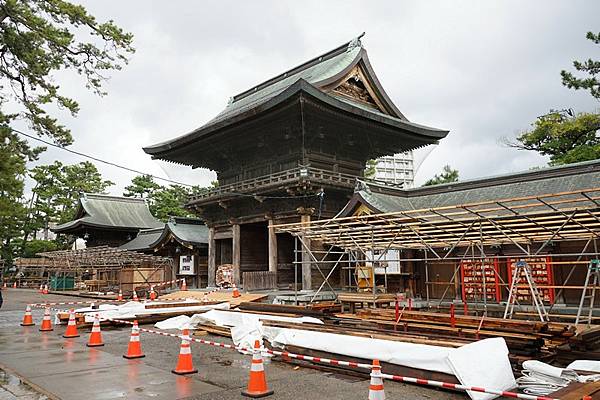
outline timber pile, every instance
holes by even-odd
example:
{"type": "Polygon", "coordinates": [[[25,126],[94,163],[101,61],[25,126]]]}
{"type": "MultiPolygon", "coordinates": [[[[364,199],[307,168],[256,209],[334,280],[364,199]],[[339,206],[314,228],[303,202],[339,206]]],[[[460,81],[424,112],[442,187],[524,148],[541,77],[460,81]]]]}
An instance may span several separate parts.
{"type": "MultiPolygon", "coordinates": [[[[220,302],[229,302],[231,307],[233,308],[244,302],[253,302],[262,300],[268,297],[268,294],[242,293],[240,297],[234,298],[231,291],[218,291],[216,292],[210,292],[207,296],[209,301],[220,302]]],[[[204,291],[179,291],[167,294],[159,297],[158,300],[166,300],[186,298],[187,299],[193,299],[202,301],[204,298],[204,291]]]]}
{"type": "Polygon", "coordinates": [[[242,302],[238,308],[245,311],[251,311],[264,312],[276,314],[295,314],[301,316],[310,316],[318,318],[324,317],[326,313],[341,312],[341,306],[332,302],[322,303],[314,303],[306,306],[302,306],[278,304],[261,303],[255,302],[242,302]]]}
{"type": "Polygon", "coordinates": [[[409,334],[421,335],[430,339],[443,341],[460,339],[468,341],[474,341],[485,338],[494,337],[500,337],[504,338],[511,354],[511,361],[515,370],[525,360],[534,358],[547,360],[556,354],[558,346],[568,343],[575,334],[574,328],[566,324],[558,323],[548,323],[537,321],[509,320],[487,317],[482,319],[481,317],[456,315],[453,327],[450,314],[415,311],[400,311],[400,320],[396,321],[395,310],[389,309],[364,309],[355,314],[336,314],[340,325],[345,327],[349,326],[364,329],[380,329],[388,332],[399,331],[409,334]]]}

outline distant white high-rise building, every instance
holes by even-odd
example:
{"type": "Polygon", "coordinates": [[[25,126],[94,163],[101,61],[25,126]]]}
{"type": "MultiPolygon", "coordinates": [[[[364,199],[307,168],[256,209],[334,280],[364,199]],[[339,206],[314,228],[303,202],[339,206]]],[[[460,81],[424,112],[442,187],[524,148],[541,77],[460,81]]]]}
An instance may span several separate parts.
{"type": "Polygon", "coordinates": [[[401,153],[390,156],[381,157],[376,160],[375,173],[374,179],[383,181],[398,185],[401,185],[405,188],[411,188],[414,184],[414,160],[413,151],[408,151],[410,152],[401,153]]]}

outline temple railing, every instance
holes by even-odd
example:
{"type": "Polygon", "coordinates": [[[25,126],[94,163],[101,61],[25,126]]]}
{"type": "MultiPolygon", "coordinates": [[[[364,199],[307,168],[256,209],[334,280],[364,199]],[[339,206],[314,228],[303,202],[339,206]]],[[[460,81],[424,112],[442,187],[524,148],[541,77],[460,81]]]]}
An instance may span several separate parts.
{"type": "Polygon", "coordinates": [[[298,167],[296,168],[287,170],[230,184],[219,186],[198,194],[190,196],[190,202],[195,202],[206,199],[238,194],[248,194],[258,189],[262,190],[269,187],[278,186],[291,183],[306,181],[310,181],[337,186],[353,188],[356,183],[357,176],[309,167],[298,167]]]}

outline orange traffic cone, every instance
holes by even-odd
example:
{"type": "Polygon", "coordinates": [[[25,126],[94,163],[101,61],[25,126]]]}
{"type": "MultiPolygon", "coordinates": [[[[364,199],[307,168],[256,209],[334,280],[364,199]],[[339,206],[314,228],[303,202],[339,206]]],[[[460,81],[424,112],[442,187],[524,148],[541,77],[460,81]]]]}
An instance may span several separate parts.
{"type": "Polygon", "coordinates": [[[39,330],[42,331],[52,331],[53,329],[51,321],[50,311],[49,307],[46,307],[42,323],[39,330]]]}
{"type": "Polygon", "coordinates": [[[154,290],[154,286],[151,286],[150,291],[150,295],[149,293],[150,299],[151,300],[155,300],[157,296],[156,295],[155,291],[154,290]]]}
{"type": "Polygon", "coordinates": [[[385,400],[385,394],[384,390],[383,381],[379,360],[373,360],[373,364],[372,369],[370,376],[371,377],[369,389],[369,393],[368,400],[385,400]]]}
{"type": "Polygon", "coordinates": [[[41,283],[39,287],[38,293],[41,293],[39,294],[43,293],[43,286],[41,283]]]}
{"type": "Polygon", "coordinates": [[[44,286],[43,293],[43,294],[47,294],[49,293],[48,289],[48,285],[47,284],[44,286]]]}
{"type": "Polygon", "coordinates": [[[260,350],[260,344],[258,340],[255,340],[254,349],[250,371],[248,386],[246,391],[242,391],[242,395],[254,398],[258,398],[268,396],[274,393],[273,390],[269,390],[267,386],[262,357],[260,350]]]}
{"type": "Polygon", "coordinates": [[[176,368],[172,372],[176,374],[182,375],[196,373],[199,371],[193,367],[191,350],[189,333],[189,329],[184,329],[181,337],[182,339],[180,347],[180,351],[176,368]]]}
{"type": "Polygon", "coordinates": [[[241,295],[234,282],[233,286],[233,290],[232,297],[235,298],[241,297],[241,295]]]}
{"type": "Polygon", "coordinates": [[[133,290],[133,301],[137,301],[135,302],[139,301],[137,294],[135,290],[133,290]]]}
{"type": "Polygon", "coordinates": [[[27,304],[26,309],[21,326],[31,326],[35,325],[32,318],[31,309],[30,305],[28,305],[27,304]]]}
{"type": "Polygon", "coordinates": [[[100,327],[99,316],[100,315],[96,314],[95,317],[87,346],[90,347],[104,346],[102,339],[100,327]]]}
{"type": "Polygon", "coordinates": [[[17,283],[16,280],[13,284],[13,288],[17,288],[17,283]]]}
{"type": "Polygon", "coordinates": [[[75,317],[75,313],[73,309],[71,309],[69,313],[69,318],[67,328],[64,334],[63,335],[64,338],[73,338],[78,337],[80,336],[77,330],[76,320],[75,317]]]}
{"type": "Polygon", "coordinates": [[[141,348],[140,337],[139,329],[137,320],[135,320],[132,327],[130,339],[128,347],[127,352],[123,357],[127,359],[133,359],[146,357],[142,352],[141,348]]]}
{"type": "Polygon", "coordinates": [[[121,301],[123,300],[122,290],[120,289],[119,288],[118,299],[116,300],[121,301]]]}
{"type": "Polygon", "coordinates": [[[187,291],[187,285],[185,277],[184,279],[183,277],[181,287],[181,291],[187,291]]]}

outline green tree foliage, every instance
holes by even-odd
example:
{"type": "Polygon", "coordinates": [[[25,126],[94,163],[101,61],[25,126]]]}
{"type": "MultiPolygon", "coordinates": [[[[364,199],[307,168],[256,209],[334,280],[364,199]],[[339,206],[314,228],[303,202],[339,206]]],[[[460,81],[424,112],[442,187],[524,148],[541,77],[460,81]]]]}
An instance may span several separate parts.
{"type": "Polygon", "coordinates": [[[11,261],[12,257],[12,242],[14,238],[19,237],[23,226],[23,221],[26,214],[26,209],[23,203],[22,198],[24,187],[24,180],[26,173],[26,161],[33,158],[37,155],[28,147],[26,142],[13,135],[11,130],[5,124],[7,120],[0,117],[0,146],[2,151],[0,154],[0,258],[11,261]]]}
{"type": "Polygon", "coordinates": [[[459,177],[459,171],[451,168],[449,165],[443,167],[442,173],[434,175],[434,177],[425,182],[423,186],[428,186],[449,183],[458,181],[459,177]]]}
{"type": "Polygon", "coordinates": [[[366,163],[366,167],[364,171],[364,177],[367,178],[371,179],[375,178],[376,172],[377,160],[373,159],[369,159],[366,163]]]}
{"type": "Polygon", "coordinates": [[[37,257],[37,254],[43,252],[54,251],[60,249],[61,247],[56,241],[50,240],[30,240],[23,243],[21,253],[21,257],[32,258],[37,257]]]}
{"type": "Polygon", "coordinates": [[[131,185],[125,187],[124,196],[143,198],[147,201],[150,211],[156,218],[166,222],[170,216],[193,217],[194,215],[184,207],[191,195],[198,195],[206,192],[213,188],[218,187],[218,181],[213,181],[209,187],[201,187],[197,186],[191,187],[187,187],[173,184],[168,186],[163,186],[155,182],[152,176],[147,175],[133,177],[131,185]]]}
{"type": "Polygon", "coordinates": [[[191,189],[178,185],[171,185],[167,187],[162,187],[152,195],[150,205],[149,205],[151,213],[157,218],[163,221],[167,221],[170,216],[176,216],[185,217],[194,216],[189,211],[184,208],[185,203],[187,203],[189,195],[191,194],[191,189]]]}
{"type": "Polygon", "coordinates": [[[29,225],[28,223],[26,234],[44,228],[46,232],[51,222],[62,223],[71,220],[76,210],[78,199],[81,193],[103,193],[107,187],[115,184],[108,180],[104,180],[94,164],[88,161],[66,166],[57,160],[53,164],[34,167],[29,174],[35,182],[31,203],[29,225]]]}
{"type": "Polygon", "coordinates": [[[532,129],[523,133],[517,137],[518,143],[511,145],[517,148],[536,151],[541,154],[550,156],[550,165],[560,165],[600,158],[600,137],[598,133],[600,129],[600,114],[592,113],[581,113],[573,117],[569,117],[560,112],[552,111],[550,113],[537,119],[532,125],[532,129]]]}
{"type": "Polygon", "coordinates": [[[53,73],[62,70],[75,71],[83,77],[88,88],[99,95],[103,95],[102,84],[105,79],[104,74],[111,70],[119,70],[127,61],[127,56],[134,51],[132,47],[132,35],[125,32],[111,21],[100,23],[81,6],[65,0],[1,0],[0,5],[0,77],[2,81],[2,107],[9,100],[19,105],[19,113],[7,115],[10,120],[19,117],[28,121],[30,126],[38,135],[49,137],[59,144],[68,145],[73,141],[69,130],[45,110],[45,106],[53,104],[75,115],[79,109],[78,102],[61,94],[53,73]]]}
{"type": "Polygon", "coordinates": [[[146,199],[152,196],[157,190],[161,189],[161,185],[157,184],[153,179],[152,175],[141,175],[133,178],[131,184],[125,187],[124,196],[129,197],[133,197],[142,198],[146,199]]]}
{"type": "Polygon", "coordinates": [[[127,57],[133,52],[132,35],[123,31],[111,21],[99,22],[82,7],[65,0],[0,0],[0,206],[0,245],[3,259],[11,259],[11,241],[23,235],[28,222],[23,192],[27,161],[36,160],[43,148],[31,148],[26,141],[21,140],[10,127],[17,121],[24,121],[37,135],[45,137],[60,145],[70,145],[73,139],[69,130],[48,112],[48,107],[65,110],[76,116],[79,109],[77,102],[61,93],[56,73],[65,70],[72,71],[82,76],[87,88],[103,96],[102,85],[106,75],[111,71],[121,69],[127,62],[127,57]]]}
{"type": "MultiPolygon", "coordinates": [[[[584,77],[580,78],[576,77],[573,73],[564,70],[561,71],[562,83],[567,87],[577,90],[581,89],[588,90],[592,96],[599,100],[600,100],[600,60],[595,60],[589,59],[586,61],[574,61],[573,64],[574,68],[579,72],[584,74],[584,77]]],[[[586,38],[597,45],[600,45],[600,33],[596,34],[592,32],[588,32],[586,38]]]]}

